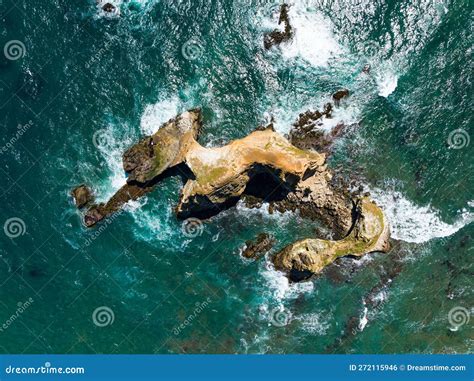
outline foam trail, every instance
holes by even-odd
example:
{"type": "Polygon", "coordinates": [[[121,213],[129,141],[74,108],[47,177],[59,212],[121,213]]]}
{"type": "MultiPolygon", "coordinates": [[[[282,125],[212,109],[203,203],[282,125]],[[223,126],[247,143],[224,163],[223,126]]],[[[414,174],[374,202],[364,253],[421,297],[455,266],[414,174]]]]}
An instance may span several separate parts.
{"type": "MultiPolygon", "coordinates": [[[[290,22],[294,30],[294,35],[291,41],[284,44],[281,50],[283,57],[287,59],[292,59],[299,56],[311,65],[317,67],[323,67],[327,66],[330,59],[344,51],[337,41],[332,29],[332,23],[321,14],[314,9],[309,8],[300,2],[291,5],[289,11],[290,22]]],[[[271,24],[267,18],[259,21],[263,29],[270,30],[276,28],[282,29],[277,23],[271,24]]]]}
{"type": "MultiPolygon", "coordinates": [[[[293,127],[293,123],[298,120],[299,114],[307,111],[308,110],[323,110],[324,106],[330,99],[326,98],[312,104],[309,104],[298,109],[296,111],[292,109],[278,108],[274,109],[266,114],[274,116],[274,127],[277,132],[284,135],[289,133],[293,127]],[[320,106],[317,107],[313,106],[316,104],[320,106]]],[[[347,125],[358,123],[360,119],[360,109],[357,103],[355,101],[351,104],[342,106],[334,109],[331,118],[321,117],[319,129],[327,133],[329,132],[340,123],[347,125]]],[[[268,121],[270,119],[268,115],[267,117],[268,121]]]]}
{"type": "Polygon", "coordinates": [[[362,317],[361,316],[360,321],[358,327],[359,330],[362,331],[364,330],[368,322],[368,309],[365,305],[365,302],[364,305],[364,309],[362,317]]]}
{"type": "Polygon", "coordinates": [[[314,289],[314,284],[310,281],[295,283],[290,283],[288,277],[283,273],[274,269],[273,265],[267,257],[264,270],[261,273],[269,291],[270,291],[272,298],[279,302],[281,302],[286,299],[294,299],[303,293],[312,293],[314,289]]]}
{"type": "Polygon", "coordinates": [[[327,331],[331,325],[332,316],[330,316],[326,313],[306,313],[299,316],[295,316],[294,320],[302,321],[301,322],[303,330],[313,335],[325,335],[327,331]]]}
{"type": "Polygon", "coordinates": [[[398,77],[395,73],[391,72],[387,72],[376,76],[376,79],[379,92],[378,94],[383,97],[387,98],[390,95],[396,90],[398,83],[398,77]]]}
{"type": "Polygon", "coordinates": [[[171,242],[171,246],[177,248],[181,245],[180,234],[180,230],[175,228],[172,223],[173,215],[172,210],[167,203],[166,199],[153,200],[152,205],[148,205],[148,197],[135,201],[129,201],[124,208],[130,213],[134,221],[134,234],[141,240],[149,242],[161,241],[166,242],[171,242]]]}
{"type": "Polygon", "coordinates": [[[453,224],[446,223],[440,219],[438,211],[429,206],[418,206],[406,198],[399,191],[383,191],[379,189],[370,190],[371,196],[384,211],[390,223],[391,234],[393,238],[408,242],[419,243],[423,243],[435,238],[447,237],[455,233],[467,225],[474,221],[474,213],[465,209],[461,211],[459,216],[453,224]]]}
{"type": "Polygon", "coordinates": [[[123,136],[123,126],[115,123],[109,123],[105,129],[97,131],[99,137],[95,140],[98,149],[103,157],[110,172],[110,174],[105,183],[100,185],[101,189],[100,196],[98,200],[102,202],[106,201],[120,188],[126,183],[126,178],[122,163],[122,157],[123,153],[133,142],[133,138],[129,136],[123,136]]]}

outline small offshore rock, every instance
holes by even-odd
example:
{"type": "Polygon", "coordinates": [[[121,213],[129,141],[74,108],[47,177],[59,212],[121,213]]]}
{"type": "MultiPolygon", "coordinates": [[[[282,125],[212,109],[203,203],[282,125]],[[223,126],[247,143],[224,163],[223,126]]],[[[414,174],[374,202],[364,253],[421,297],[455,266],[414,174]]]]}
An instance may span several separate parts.
{"type": "Polygon", "coordinates": [[[103,11],[108,13],[112,13],[116,12],[116,7],[111,3],[107,3],[103,5],[102,8],[103,11]]]}
{"type": "Polygon", "coordinates": [[[245,242],[245,248],[242,253],[245,258],[252,259],[256,259],[267,252],[273,247],[274,241],[271,236],[266,233],[260,233],[254,241],[250,240],[245,242]]]}
{"type": "Polygon", "coordinates": [[[98,222],[104,219],[104,214],[99,211],[98,207],[93,207],[87,211],[85,216],[84,217],[84,223],[86,227],[90,227],[94,225],[98,222]]]}
{"type": "Polygon", "coordinates": [[[332,97],[333,97],[334,103],[338,106],[341,100],[347,98],[349,95],[350,94],[348,89],[343,89],[334,93],[332,97]]]}
{"type": "Polygon", "coordinates": [[[288,13],[289,7],[287,4],[282,4],[280,8],[279,25],[284,23],[284,29],[285,30],[281,31],[277,29],[269,33],[264,35],[264,46],[266,50],[270,49],[273,45],[278,45],[291,39],[293,35],[293,30],[291,26],[288,13]]]}
{"type": "Polygon", "coordinates": [[[94,200],[94,197],[92,192],[90,188],[83,184],[72,190],[71,194],[74,199],[74,202],[77,208],[82,208],[90,203],[94,200]]]}

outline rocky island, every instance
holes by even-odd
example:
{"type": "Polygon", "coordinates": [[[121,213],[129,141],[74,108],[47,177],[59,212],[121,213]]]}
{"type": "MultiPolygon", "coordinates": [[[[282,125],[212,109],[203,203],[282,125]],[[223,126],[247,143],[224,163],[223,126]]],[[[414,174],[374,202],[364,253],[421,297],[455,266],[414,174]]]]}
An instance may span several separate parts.
{"type": "Polygon", "coordinates": [[[318,273],[339,257],[349,255],[359,256],[371,252],[389,250],[389,229],[382,210],[367,197],[353,195],[331,184],[332,175],[326,164],[326,154],[298,148],[274,130],[272,124],[257,129],[242,139],[237,139],[222,147],[207,148],[198,143],[198,137],[202,127],[201,113],[198,108],[185,112],[164,124],[154,135],[145,137],[127,150],[123,156],[123,166],[128,176],[126,184],[105,204],[91,205],[84,215],[84,224],[90,227],[117,211],[130,200],[134,200],[151,191],[159,181],[169,176],[180,175],[184,183],[176,209],[177,218],[184,219],[191,217],[206,219],[234,205],[243,197],[249,197],[271,203],[278,210],[298,210],[305,217],[321,221],[331,228],[336,241],[311,238],[298,241],[284,248],[273,257],[275,267],[287,273],[292,280],[301,280],[318,273]]]}
{"type": "MultiPolygon", "coordinates": [[[[387,252],[389,248],[389,231],[387,222],[381,209],[366,196],[359,196],[333,184],[333,176],[326,164],[326,155],[331,152],[332,142],[348,128],[341,122],[329,133],[319,128],[323,118],[331,118],[333,109],[349,96],[349,90],[341,89],[332,95],[333,104],[328,102],[322,112],[309,110],[299,116],[287,138],[274,131],[272,124],[257,129],[245,137],[233,141],[222,147],[206,148],[199,144],[198,139],[202,126],[200,109],[190,110],[165,123],[154,135],[145,137],[127,150],[123,156],[123,167],[127,175],[127,182],[106,204],[90,205],[92,192],[82,185],[72,192],[78,208],[89,207],[84,216],[84,225],[91,227],[118,210],[130,200],[135,200],[154,189],[155,185],[168,176],[180,176],[184,183],[176,209],[176,216],[180,219],[194,218],[207,219],[234,205],[243,198],[251,203],[268,202],[272,208],[281,211],[299,211],[303,217],[320,221],[330,228],[335,240],[312,238],[301,240],[287,246],[273,256],[273,261],[276,268],[286,273],[294,281],[302,280],[320,272],[338,258],[347,255],[358,256],[377,251],[387,252]]],[[[265,50],[291,40],[294,31],[290,23],[287,4],[281,4],[278,24],[285,26],[282,30],[276,29],[263,37],[265,50]]],[[[255,243],[247,242],[243,255],[249,258],[258,256],[258,252],[268,251],[274,242],[260,235],[255,243]]]]}

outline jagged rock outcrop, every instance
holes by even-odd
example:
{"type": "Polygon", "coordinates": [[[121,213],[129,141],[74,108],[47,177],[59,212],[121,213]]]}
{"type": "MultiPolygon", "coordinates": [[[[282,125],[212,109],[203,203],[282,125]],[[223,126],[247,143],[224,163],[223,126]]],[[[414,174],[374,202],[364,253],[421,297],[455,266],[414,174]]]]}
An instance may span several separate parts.
{"type": "MultiPolygon", "coordinates": [[[[298,119],[293,125],[293,127],[289,134],[289,139],[292,144],[301,149],[306,150],[314,150],[321,153],[331,153],[335,140],[340,137],[346,132],[354,126],[352,125],[347,126],[343,122],[339,122],[336,126],[328,131],[323,128],[323,119],[331,119],[334,107],[332,103],[325,103],[322,113],[317,110],[313,111],[309,110],[300,114],[298,119]]],[[[340,105],[341,100],[349,96],[349,91],[346,89],[335,92],[332,96],[336,108],[340,105]]]]}
{"type": "Polygon", "coordinates": [[[280,30],[276,29],[269,33],[264,35],[264,46],[266,50],[270,49],[273,45],[278,45],[291,39],[293,35],[293,29],[290,23],[289,14],[288,15],[289,10],[289,6],[286,4],[282,4],[280,7],[280,14],[278,23],[279,25],[284,24],[284,29],[280,30]]]}
{"type": "Polygon", "coordinates": [[[191,110],[184,113],[164,124],[153,136],[145,137],[126,151],[123,156],[123,165],[124,169],[128,174],[128,182],[146,183],[151,181],[168,169],[186,160],[186,156],[195,145],[199,133],[201,128],[201,115],[200,110],[191,110]]]}
{"type": "Polygon", "coordinates": [[[325,164],[326,154],[298,149],[271,127],[259,128],[243,138],[235,140],[222,147],[207,148],[200,145],[197,140],[201,127],[201,110],[195,109],[184,113],[166,123],[153,135],[144,138],[126,151],[123,157],[123,166],[128,175],[127,183],[105,204],[94,205],[85,213],[84,221],[87,226],[91,226],[118,210],[127,202],[138,198],[150,191],[165,177],[179,174],[185,183],[176,208],[178,218],[198,217],[207,218],[235,204],[243,195],[271,202],[273,207],[283,210],[299,210],[303,216],[320,220],[333,230],[336,241],[309,239],[299,241],[287,247],[275,256],[275,265],[280,269],[288,272],[293,279],[300,279],[312,274],[319,273],[323,267],[343,255],[360,255],[373,251],[384,251],[388,249],[388,227],[381,210],[366,198],[359,199],[334,186],[331,181],[332,175],[325,164]]]}
{"type": "Polygon", "coordinates": [[[337,107],[337,104],[338,106],[341,100],[346,98],[349,97],[350,93],[348,89],[342,89],[340,90],[339,90],[333,94],[333,99],[337,107]]]}
{"type": "Polygon", "coordinates": [[[180,169],[179,163],[182,163],[184,158],[183,153],[187,152],[189,145],[195,141],[201,128],[201,115],[200,110],[190,110],[165,123],[153,136],[145,137],[126,151],[123,156],[123,166],[128,175],[126,184],[105,204],[94,205],[85,213],[84,222],[87,227],[91,227],[111,214],[116,212],[130,200],[136,200],[154,189],[156,183],[169,175],[178,175],[185,176],[186,168],[180,169]]]}
{"type": "Polygon", "coordinates": [[[255,240],[251,241],[251,240],[245,242],[245,246],[242,250],[242,256],[248,259],[257,259],[264,254],[270,250],[273,246],[275,240],[267,233],[260,233],[255,240]]]}
{"type": "Polygon", "coordinates": [[[80,209],[86,206],[92,202],[93,202],[94,198],[94,196],[90,188],[83,184],[71,190],[71,194],[74,200],[75,205],[80,209]]]}

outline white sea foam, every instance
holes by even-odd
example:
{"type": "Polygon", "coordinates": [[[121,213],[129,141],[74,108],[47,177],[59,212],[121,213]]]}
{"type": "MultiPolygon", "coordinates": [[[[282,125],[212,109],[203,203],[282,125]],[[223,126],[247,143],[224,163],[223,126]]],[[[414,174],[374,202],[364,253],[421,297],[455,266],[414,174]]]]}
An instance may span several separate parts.
{"type": "Polygon", "coordinates": [[[126,209],[129,211],[136,225],[134,229],[136,235],[141,239],[148,242],[159,241],[165,241],[176,247],[180,246],[181,241],[171,237],[180,233],[180,229],[173,229],[172,217],[172,208],[167,204],[167,200],[153,200],[152,208],[144,208],[148,200],[145,196],[145,198],[127,203],[126,209]]]}
{"type": "Polygon", "coordinates": [[[367,308],[364,303],[364,309],[363,314],[360,320],[358,327],[360,331],[363,331],[366,326],[368,322],[368,308],[367,308]]]}
{"type": "Polygon", "coordinates": [[[295,28],[295,33],[291,42],[282,49],[282,53],[285,58],[301,57],[315,67],[322,66],[327,66],[330,59],[336,55],[342,53],[343,49],[339,44],[332,30],[332,23],[321,14],[312,9],[307,7],[301,2],[297,2],[290,7],[289,14],[291,25],[295,28]]]}
{"type": "Polygon", "coordinates": [[[259,216],[262,218],[270,220],[277,220],[282,228],[285,229],[283,225],[291,222],[294,218],[294,213],[289,211],[281,212],[277,211],[273,211],[273,213],[270,213],[269,206],[271,206],[267,203],[263,203],[261,207],[257,208],[250,208],[246,207],[244,201],[239,201],[236,206],[236,212],[241,216],[246,219],[250,220],[254,220],[255,216],[259,216]]]}
{"type": "MultiPolygon", "coordinates": [[[[267,119],[270,119],[270,113],[274,118],[274,127],[276,131],[282,134],[288,134],[292,128],[293,123],[297,121],[300,113],[303,113],[309,110],[314,111],[324,109],[324,104],[330,102],[328,97],[317,102],[315,102],[296,109],[293,107],[277,107],[268,112],[263,116],[267,119]]],[[[321,117],[318,128],[325,132],[329,132],[340,123],[344,123],[346,125],[357,123],[360,119],[360,108],[356,101],[333,109],[332,116],[331,118],[321,117]]]]}
{"type": "Polygon", "coordinates": [[[312,293],[314,289],[314,285],[312,281],[294,283],[290,283],[288,277],[281,272],[274,269],[273,265],[267,258],[264,269],[261,272],[272,298],[280,302],[286,299],[294,299],[303,293],[312,293]]]}
{"type": "Polygon", "coordinates": [[[110,173],[105,183],[99,185],[100,189],[98,200],[102,202],[107,200],[120,188],[126,183],[126,178],[122,163],[122,157],[123,153],[132,143],[133,139],[127,136],[124,136],[124,130],[127,131],[127,126],[120,125],[115,123],[109,123],[104,129],[100,130],[98,136],[102,137],[95,140],[98,149],[103,157],[110,173]]]}
{"type": "Polygon", "coordinates": [[[435,238],[440,238],[449,236],[455,233],[462,228],[474,221],[474,212],[467,209],[461,210],[455,222],[451,224],[442,221],[437,210],[433,208],[429,205],[425,206],[419,206],[410,201],[401,193],[397,191],[385,191],[378,189],[370,189],[371,196],[384,211],[390,223],[391,234],[393,238],[409,242],[418,243],[423,243],[435,238]]]}
{"type": "Polygon", "coordinates": [[[398,83],[398,75],[392,71],[388,70],[375,76],[379,92],[379,95],[386,98],[390,95],[396,90],[398,83]]]}
{"type": "Polygon", "coordinates": [[[121,6],[123,2],[123,0],[99,0],[97,3],[98,13],[98,17],[104,17],[108,18],[119,17],[121,12],[121,6]],[[104,5],[108,4],[108,3],[112,4],[115,8],[113,12],[106,12],[102,9],[104,5]]]}
{"type": "MultiPolygon", "coordinates": [[[[310,7],[300,1],[290,5],[289,12],[290,23],[294,30],[294,34],[292,39],[281,46],[281,54],[286,59],[293,59],[297,57],[301,58],[314,67],[323,67],[327,66],[331,58],[340,54],[344,51],[343,47],[338,42],[333,32],[333,26],[330,20],[325,17],[313,7],[310,7]]],[[[257,19],[260,28],[267,32],[276,29],[283,30],[283,25],[278,25],[279,8],[275,8],[276,11],[270,19],[268,14],[262,14],[257,19]]]]}
{"type": "Polygon", "coordinates": [[[175,117],[179,112],[179,107],[180,103],[178,97],[171,97],[153,104],[146,106],[141,119],[140,126],[142,133],[146,135],[151,135],[155,133],[159,128],[162,124],[175,117]]]}
{"type": "MultiPolygon", "coordinates": [[[[379,304],[385,302],[387,299],[387,294],[386,290],[381,290],[381,291],[376,294],[376,295],[372,297],[372,301],[377,303],[379,304]]],[[[390,279],[388,283],[392,282],[390,281],[390,279]]]]}
{"type": "Polygon", "coordinates": [[[295,316],[294,319],[295,320],[301,321],[302,327],[305,331],[311,334],[316,335],[324,335],[330,327],[331,316],[326,315],[322,313],[308,313],[297,316],[295,316]]]}

